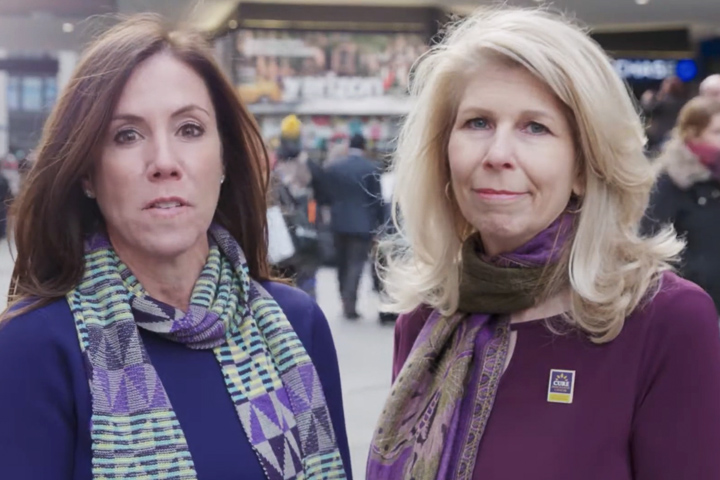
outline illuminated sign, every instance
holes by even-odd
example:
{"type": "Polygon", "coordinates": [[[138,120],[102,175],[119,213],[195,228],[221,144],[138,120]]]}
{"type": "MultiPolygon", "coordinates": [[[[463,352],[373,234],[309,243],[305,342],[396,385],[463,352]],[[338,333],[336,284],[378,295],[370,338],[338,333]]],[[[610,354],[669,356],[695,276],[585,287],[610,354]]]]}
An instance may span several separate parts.
{"type": "Polygon", "coordinates": [[[423,35],[407,33],[394,33],[384,34],[240,29],[235,35],[234,71],[238,89],[243,100],[249,104],[285,104],[292,105],[319,100],[407,98],[409,74],[413,64],[428,48],[423,35]]]}
{"type": "Polygon", "coordinates": [[[623,79],[630,80],[651,80],[660,81],[672,76],[676,76],[682,80],[687,82],[696,78],[698,73],[698,68],[695,62],[690,59],[675,60],[659,59],[616,59],[614,62],[614,67],[616,71],[623,79]]]}

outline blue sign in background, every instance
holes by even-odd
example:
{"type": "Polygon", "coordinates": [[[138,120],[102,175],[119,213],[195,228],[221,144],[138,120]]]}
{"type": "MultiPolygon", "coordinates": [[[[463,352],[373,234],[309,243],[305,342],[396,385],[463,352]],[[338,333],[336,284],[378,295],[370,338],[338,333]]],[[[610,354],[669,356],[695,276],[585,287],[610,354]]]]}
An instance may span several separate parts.
{"type": "Polygon", "coordinates": [[[677,76],[681,81],[688,82],[693,80],[698,76],[699,70],[697,63],[692,59],[682,59],[678,60],[670,59],[621,59],[614,60],[614,66],[616,70],[621,77],[626,79],[660,81],[673,76],[677,76]]]}
{"type": "Polygon", "coordinates": [[[693,80],[697,77],[698,73],[698,67],[695,61],[691,59],[684,59],[678,61],[676,65],[676,74],[679,79],[685,82],[688,82],[693,80]]]}

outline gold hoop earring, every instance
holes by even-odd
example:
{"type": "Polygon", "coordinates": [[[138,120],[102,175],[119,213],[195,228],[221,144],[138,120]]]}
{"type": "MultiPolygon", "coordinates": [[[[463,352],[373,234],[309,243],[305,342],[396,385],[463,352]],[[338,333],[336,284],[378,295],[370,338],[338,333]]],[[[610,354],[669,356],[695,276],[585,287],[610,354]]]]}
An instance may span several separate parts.
{"type": "Polygon", "coordinates": [[[446,197],[448,200],[452,200],[451,196],[450,198],[450,193],[451,183],[448,181],[446,184],[444,192],[446,197]]]}
{"type": "Polygon", "coordinates": [[[461,240],[464,241],[468,239],[470,237],[475,233],[475,229],[470,223],[466,223],[463,229],[461,240]]]}
{"type": "Polygon", "coordinates": [[[571,196],[570,204],[574,204],[576,208],[569,208],[568,207],[567,212],[571,214],[578,214],[582,212],[582,197],[574,193],[571,196]]]}

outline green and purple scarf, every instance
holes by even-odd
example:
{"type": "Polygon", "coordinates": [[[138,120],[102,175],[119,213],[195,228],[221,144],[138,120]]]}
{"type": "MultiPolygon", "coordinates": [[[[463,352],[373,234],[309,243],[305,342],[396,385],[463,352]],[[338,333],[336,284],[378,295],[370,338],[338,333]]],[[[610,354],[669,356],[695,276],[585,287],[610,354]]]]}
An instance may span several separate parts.
{"type": "MultiPolygon", "coordinates": [[[[210,252],[207,262],[195,286],[187,313],[149,297],[136,278],[116,255],[106,235],[97,233],[86,241],[85,272],[81,282],[67,297],[73,315],[87,369],[92,397],[92,472],[95,479],[193,480],[197,477],[191,453],[169,398],[141,340],[139,329],[143,328],[193,349],[210,349],[214,352],[238,417],[268,480],[301,480],[342,479],[346,477],[319,377],[306,351],[280,307],[262,286],[250,277],[244,254],[235,239],[222,227],[213,224],[209,232],[210,252]]],[[[238,478],[242,477],[243,465],[237,464],[238,478]]]]}

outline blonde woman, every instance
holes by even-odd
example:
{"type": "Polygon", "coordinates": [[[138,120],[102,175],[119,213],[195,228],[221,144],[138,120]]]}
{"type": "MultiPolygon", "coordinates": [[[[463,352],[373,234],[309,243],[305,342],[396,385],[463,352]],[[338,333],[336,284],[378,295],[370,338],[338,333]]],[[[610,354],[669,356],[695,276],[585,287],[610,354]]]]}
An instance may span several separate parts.
{"type": "Polygon", "coordinates": [[[653,231],[664,224],[671,223],[679,233],[685,237],[687,244],[683,257],[681,274],[686,278],[696,283],[708,292],[714,300],[716,307],[720,306],[720,225],[720,128],[720,101],[706,97],[697,97],[684,106],[680,113],[674,133],[657,163],[663,174],[652,197],[646,223],[648,230],[653,231]]]}
{"type": "Polygon", "coordinates": [[[714,480],[720,478],[720,337],[714,303],[703,290],[670,272],[683,245],[669,229],[653,237],[641,237],[639,227],[655,176],[643,153],[644,131],[626,89],[601,49],[580,29],[561,18],[540,10],[497,9],[479,11],[449,30],[444,40],[418,64],[412,89],[417,101],[402,130],[394,165],[397,180],[395,196],[400,232],[384,276],[396,311],[405,312],[398,320],[395,340],[394,385],[373,440],[368,467],[369,479],[714,480]]]}

